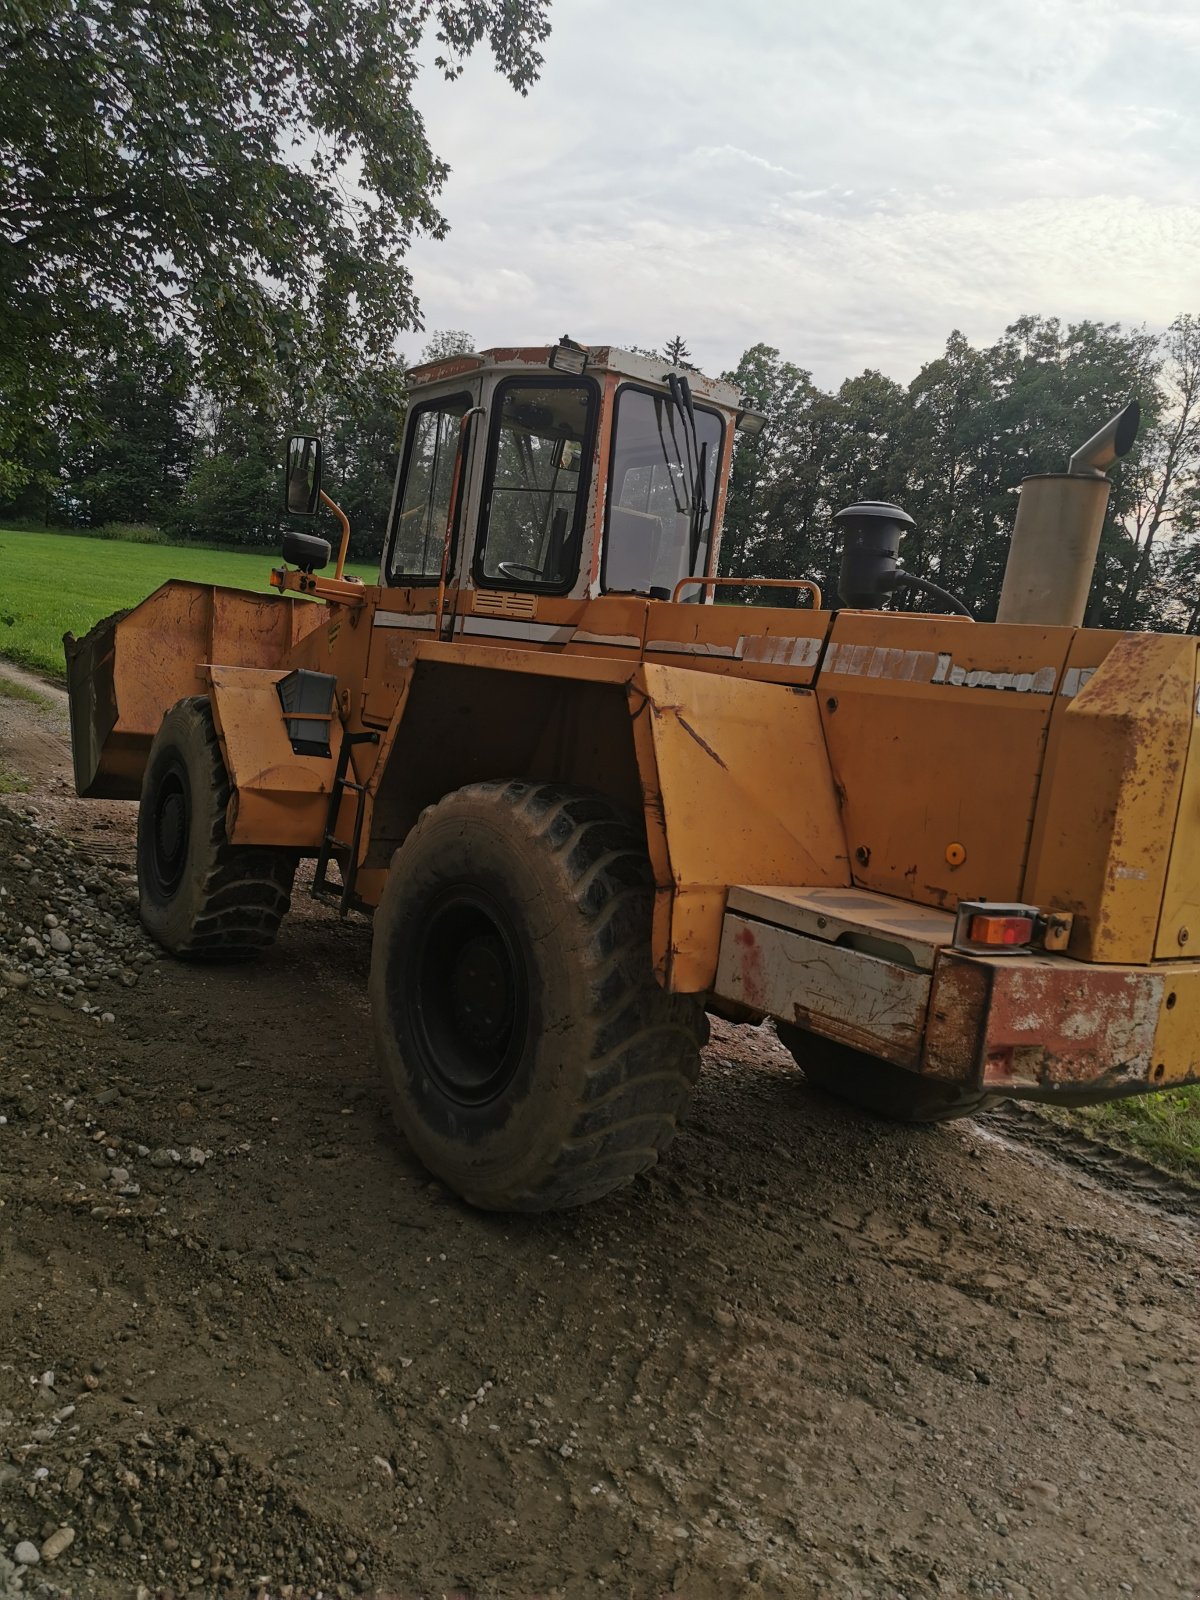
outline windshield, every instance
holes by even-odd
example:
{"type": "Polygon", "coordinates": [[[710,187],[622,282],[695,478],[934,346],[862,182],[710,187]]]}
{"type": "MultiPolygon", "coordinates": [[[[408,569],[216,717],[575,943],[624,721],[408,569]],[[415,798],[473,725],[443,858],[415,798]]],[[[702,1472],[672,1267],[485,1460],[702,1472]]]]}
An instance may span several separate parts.
{"type": "MultiPolygon", "coordinates": [[[[694,440],[690,422],[668,395],[625,385],[618,393],[612,453],[611,484],[606,517],[603,586],[606,591],[642,593],[669,599],[680,579],[705,573],[710,543],[724,429],[718,414],[696,407],[694,440]]],[[[700,601],[702,590],[684,591],[683,600],[700,601]]]]}

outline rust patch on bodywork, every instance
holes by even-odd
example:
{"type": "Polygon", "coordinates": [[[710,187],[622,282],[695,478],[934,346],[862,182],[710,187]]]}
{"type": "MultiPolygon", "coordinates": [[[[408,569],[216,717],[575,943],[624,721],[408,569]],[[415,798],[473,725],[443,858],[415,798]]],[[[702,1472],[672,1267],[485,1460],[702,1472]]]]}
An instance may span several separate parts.
{"type": "Polygon", "coordinates": [[[1105,969],[1055,957],[982,960],[945,952],[939,957],[929,1015],[923,1071],[937,1077],[1007,1093],[1052,1097],[1082,1088],[1119,1090],[1150,1078],[1164,979],[1153,970],[1105,969]]]}
{"type": "Polygon", "coordinates": [[[930,1076],[954,1082],[978,1083],[982,1035],[987,1016],[993,967],[986,963],[944,953],[936,959],[921,1071],[930,1076]]]}

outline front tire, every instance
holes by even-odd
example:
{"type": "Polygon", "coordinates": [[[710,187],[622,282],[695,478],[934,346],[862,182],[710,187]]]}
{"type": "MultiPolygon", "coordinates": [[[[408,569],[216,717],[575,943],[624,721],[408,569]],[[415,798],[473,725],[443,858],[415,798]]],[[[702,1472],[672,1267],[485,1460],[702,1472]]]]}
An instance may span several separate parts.
{"type": "Polygon", "coordinates": [[[937,1123],[974,1115],[996,1103],[1000,1097],[929,1078],[821,1037],[791,1024],[776,1023],[777,1035],[809,1080],[831,1095],[885,1120],[909,1123],[937,1123]]]}
{"type": "Polygon", "coordinates": [[[488,1209],[538,1212],[592,1201],[650,1167],[670,1142],[698,1074],[704,1014],[698,997],[667,994],[654,979],[650,945],[653,881],[643,841],[606,800],[549,784],[496,782],[460,788],[426,811],[395,856],[375,918],[370,999],[377,1052],[397,1124],[423,1165],[469,1202],[488,1209]]]}
{"type": "Polygon", "coordinates": [[[251,959],[270,946],[289,907],[296,857],[282,848],[231,845],[226,834],[226,812],[231,790],[208,698],[192,696],[177,703],[166,714],[151,747],[143,779],[137,829],[137,860],[140,917],[144,927],[169,953],[184,959],[234,961],[251,959]]]}

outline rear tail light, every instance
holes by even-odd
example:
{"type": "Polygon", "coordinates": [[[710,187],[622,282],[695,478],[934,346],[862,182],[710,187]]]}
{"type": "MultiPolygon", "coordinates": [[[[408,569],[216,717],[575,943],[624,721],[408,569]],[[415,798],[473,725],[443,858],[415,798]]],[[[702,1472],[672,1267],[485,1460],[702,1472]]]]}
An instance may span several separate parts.
{"type": "Polygon", "coordinates": [[[970,943],[991,946],[1028,946],[1032,941],[1035,924],[1033,917],[1025,915],[978,913],[970,918],[967,929],[967,938],[970,943]]]}
{"type": "Polygon", "coordinates": [[[1038,907],[1020,904],[963,901],[958,906],[952,947],[958,950],[983,954],[1024,954],[1036,949],[1052,952],[1065,951],[1070,937],[1071,919],[1069,913],[1043,912],[1038,907]]]}

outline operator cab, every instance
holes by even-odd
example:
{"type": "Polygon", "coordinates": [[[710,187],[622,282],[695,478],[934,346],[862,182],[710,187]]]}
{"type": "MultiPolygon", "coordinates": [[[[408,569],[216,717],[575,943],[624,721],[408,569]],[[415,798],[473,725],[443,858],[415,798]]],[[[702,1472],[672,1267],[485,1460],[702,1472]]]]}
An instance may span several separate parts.
{"type": "MultiPolygon", "coordinates": [[[[381,571],[382,585],[412,589],[444,582],[483,597],[490,591],[587,599],[602,594],[635,594],[669,601],[683,580],[715,574],[733,431],[744,420],[757,421],[731,385],[643,356],[606,347],[585,348],[565,339],[553,348],[495,349],[431,363],[410,373],[411,400],[381,571]]],[[[699,584],[683,589],[680,599],[699,603],[707,594],[699,584]]]]}

